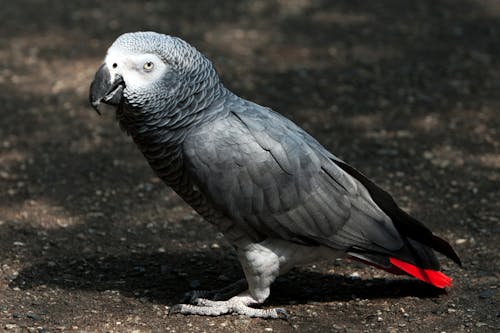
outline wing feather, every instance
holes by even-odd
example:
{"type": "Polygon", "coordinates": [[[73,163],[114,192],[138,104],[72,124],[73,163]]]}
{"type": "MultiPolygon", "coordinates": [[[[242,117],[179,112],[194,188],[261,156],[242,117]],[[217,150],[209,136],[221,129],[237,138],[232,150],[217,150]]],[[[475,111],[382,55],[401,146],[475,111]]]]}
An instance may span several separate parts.
{"type": "Polygon", "coordinates": [[[224,116],[206,124],[186,138],[184,146],[186,164],[201,190],[219,206],[223,213],[244,230],[252,229],[251,233],[263,239],[270,237],[311,244],[320,244],[343,250],[359,248],[381,251],[390,243],[390,247],[404,247],[403,242],[390,219],[373,201],[364,186],[334,163],[337,158],[327,151],[315,140],[289,120],[269,110],[249,102],[236,102],[228,106],[231,110],[224,116]]]}

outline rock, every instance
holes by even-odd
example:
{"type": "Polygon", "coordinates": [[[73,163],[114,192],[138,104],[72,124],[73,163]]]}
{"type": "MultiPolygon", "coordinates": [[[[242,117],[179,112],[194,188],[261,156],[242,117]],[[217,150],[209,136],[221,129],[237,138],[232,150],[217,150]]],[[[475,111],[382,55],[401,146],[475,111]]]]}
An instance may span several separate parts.
{"type": "Polygon", "coordinates": [[[35,320],[40,320],[41,318],[41,316],[37,314],[31,313],[30,313],[26,315],[28,319],[29,318],[35,320]]]}
{"type": "Polygon", "coordinates": [[[488,289],[488,290],[483,291],[479,294],[479,298],[482,299],[486,299],[490,298],[495,295],[496,291],[492,289],[488,289]]]}
{"type": "Polygon", "coordinates": [[[7,324],[3,327],[7,330],[13,330],[19,328],[19,326],[15,324],[7,324]]]}

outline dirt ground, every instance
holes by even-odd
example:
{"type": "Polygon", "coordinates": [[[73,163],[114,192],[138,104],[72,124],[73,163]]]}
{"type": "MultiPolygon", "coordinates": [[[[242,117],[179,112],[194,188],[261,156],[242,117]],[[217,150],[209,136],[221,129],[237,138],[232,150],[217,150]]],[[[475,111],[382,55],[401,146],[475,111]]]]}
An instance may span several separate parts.
{"type": "Polygon", "coordinates": [[[339,1],[290,0],[266,1],[54,1],[19,0],[2,3],[0,23],[0,331],[16,332],[390,332],[487,332],[500,330],[500,251],[500,5],[497,0],[339,1]],[[452,243],[464,262],[462,270],[445,258],[442,269],[456,280],[454,288],[442,293],[415,280],[390,275],[351,261],[339,260],[297,268],[276,281],[265,307],[284,306],[291,315],[290,321],[253,319],[236,316],[208,317],[168,315],[168,308],[178,302],[184,292],[194,288],[214,289],[243,276],[233,252],[224,239],[156,178],[129,138],[119,130],[111,111],[99,118],[88,105],[88,86],[110,43],[124,31],[153,30],[183,37],[208,55],[215,63],[226,85],[243,97],[271,107],[296,121],[338,156],[351,163],[393,194],[402,206],[452,243]]]}

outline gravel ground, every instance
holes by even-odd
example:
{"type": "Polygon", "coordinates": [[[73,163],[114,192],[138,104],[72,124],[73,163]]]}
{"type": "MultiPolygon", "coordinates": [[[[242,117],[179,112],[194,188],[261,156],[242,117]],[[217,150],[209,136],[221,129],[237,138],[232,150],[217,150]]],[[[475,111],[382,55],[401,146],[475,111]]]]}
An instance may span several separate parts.
{"type": "Polygon", "coordinates": [[[499,276],[500,100],[500,4],[497,0],[339,1],[290,0],[266,1],[70,1],[19,0],[2,4],[0,53],[0,331],[15,332],[407,332],[491,332],[500,330],[499,276]],[[88,86],[110,43],[122,32],[148,29],[178,35],[192,43],[213,59],[227,86],[242,96],[271,107],[296,121],[336,154],[352,164],[390,191],[401,205],[453,244],[465,264],[462,269],[443,259],[443,271],[455,278],[455,287],[443,293],[409,278],[392,276],[360,264],[342,260],[301,267],[278,279],[264,307],[281,306],[291,313],[290,321],[250,319],[236,316],[208,317],[168,315],[168,308],[177,303],[184,292],[193,288],[215,289],[243,276],[235,256],[225,240],[157,179],[128,137],[119,130],[111,111],[99,118],[87,104],[88,86]]]}

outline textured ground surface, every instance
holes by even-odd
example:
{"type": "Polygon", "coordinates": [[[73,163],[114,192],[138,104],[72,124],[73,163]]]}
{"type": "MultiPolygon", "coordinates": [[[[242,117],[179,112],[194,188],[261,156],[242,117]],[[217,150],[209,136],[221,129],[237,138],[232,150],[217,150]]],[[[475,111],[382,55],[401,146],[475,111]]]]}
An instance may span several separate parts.
{"type": "Polygon", "coordinates": [[[500,5],[495,0],[343,1],[282,0],[278,1],[145,1],[17,1],[2,4],[0,47],[0,331],[37,332],[79,331],[244,332],[487,332],[500,328],[499,282],[500,92],[500,5]],[[392,276],[355,263],[337,261],[298,268],[275,283],[267,306],[283,306],[292,314],[289,321],[269,321],[229,316],[219,318],[168,316],[168,309],[189,288],[217,288],[243,275],[226,242],[155,177],[127,136],[120,132],[111,112],[99,117],[87,106],[88,86],[109,44],[122,32],[148,29],[181,36],[212,57],[227,85],[242,96],[278,110],[308,130],[325,145],[395,195],[400,204],[453,244],[465,263],[463,270],[444,259],[444,271],[455,278],[455,287],[444,295],[414,280],[392,276]]]}

